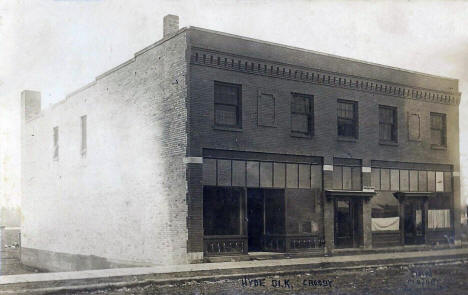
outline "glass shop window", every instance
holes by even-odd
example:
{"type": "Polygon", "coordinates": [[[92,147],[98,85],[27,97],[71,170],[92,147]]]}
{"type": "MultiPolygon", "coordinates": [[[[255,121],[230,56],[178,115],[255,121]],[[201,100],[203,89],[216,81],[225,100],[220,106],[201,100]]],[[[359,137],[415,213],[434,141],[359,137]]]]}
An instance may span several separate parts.
{"type": "Polygon", "coordinates": [[[452,204],[450,194],[441,193],[437,193],[435,197],[429,198],[428,211],[428,229],[442,229],[451,227],[451,210],[452,204]]]}
{"type": "Polygon", "coordinates": [[[241,218],[240,220],[241,205],[243,194],[243,190],[236,188],[208,187],[204,187],[203,198],[203,219],[204,235],[239,235],[241,228],[241,218]]]}

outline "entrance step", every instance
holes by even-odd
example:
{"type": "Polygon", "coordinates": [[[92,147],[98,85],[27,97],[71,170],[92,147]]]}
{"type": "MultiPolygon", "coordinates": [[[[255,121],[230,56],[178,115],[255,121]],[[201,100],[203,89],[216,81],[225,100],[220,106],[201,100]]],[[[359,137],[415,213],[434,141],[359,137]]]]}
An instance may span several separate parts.
{"type": "Polygon", "coordinates": [[[211,263],[227,262],[231,262],[250,261],[251,260],[249,256],[250,255],[237,255],[233,256],[216,256],[206,257],[204,258],[204,262],[211,263]]]}
{"type": "Polygon", "coordinates": [[[375,254],[395,253],[400,252],[412,252],[425,251],[442,250],[449,249],[462,248],[459,246],[450,245],[446,244],[434,246],[430,245],[407,245],[403,246],[383,247],[372,248],[368,249],[362,248],[349,248],[333,249],[333,256],[352,255],[375,254]]]}
{"type": "Polygon", "coordinates": [[[289,255],[285,253],[273,252],[251,252],[248,254],[251,260],[262,260],[281,259],[285,259],[289,258],[289,255]]]}
{"type": "Polygon", "coordinates": [[[204,262],[209,262],[213,263],[220,262],[227,262],[250,261],[272,260],[279,259],[304,258],[313,257],[319,257],[324,255],[323,250],[317,251],[293,252],[286,253],[276,252],[251,252],[246,255],[226,256],[213,256],[204,258],[204,262]]]}

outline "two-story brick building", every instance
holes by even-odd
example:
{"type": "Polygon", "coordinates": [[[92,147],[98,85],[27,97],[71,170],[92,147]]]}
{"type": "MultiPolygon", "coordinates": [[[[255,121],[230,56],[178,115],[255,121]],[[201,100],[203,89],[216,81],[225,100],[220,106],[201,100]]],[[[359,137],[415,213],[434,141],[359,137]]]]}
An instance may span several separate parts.
{"type": "Polygon", "coordinates": [[[212,256],[243,255],[254,252],[294,252],[332,254],[340,248],[358,248],[401,247],[407,245],[431,246],[459,240],[460,205],[458,108],[460,97],[457,80],[419,73],[193,27],[178,29],[178,17],[166,16],[164,39],[135,54],[134,58],[98,77],[96,81],[75,92],[49,110],[40,112],[40,93],[23,91],[23,196],[22,261],[27,264],[54,270],[97,268],[130,265],[188,263],[212,256]]]}

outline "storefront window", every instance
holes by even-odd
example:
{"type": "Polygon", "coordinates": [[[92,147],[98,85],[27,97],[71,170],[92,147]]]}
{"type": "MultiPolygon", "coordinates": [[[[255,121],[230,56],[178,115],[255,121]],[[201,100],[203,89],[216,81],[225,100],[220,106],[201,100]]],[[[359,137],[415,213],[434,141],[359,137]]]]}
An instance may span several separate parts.
{"type": "Polygon", "coordinates": [[[236,188],[210,187],[204,187],[203,204],[203,217],[204,235],[240,235],[240,220],[241,196],[243,196],[243,190],[236,188]]]}
{"type": "Polygon", "coordinates": [[[284,234],[285,230],[285,213],[284,194],[284,190],[264,190],[265,218],[265,233],[270,235],[279,234],[284,234]]]}
{"type": "Polygon", "coordinates": [[[399,204],[398,200],[394,197],[392,192],[377,192],[375,196],[371,199],[372,213],[372,231],[399,231],[399,204]]]}
{"type": "Polygon", "coordinates": [[[429,198],[428,211],[428,229],[446,229],[451,227],[451,201],[450,194],[438,193],[434,197],[429,198]]]}
{"type": "Polygon", "coordinates": [[[292,189],[286,190],[285,194],[287,199],[287,234],[315,234],[319,232],[319,221],[320,215],[318,211],[320,207],[316,204],[318,196],[318,190],[312,190],[292,189]]]}

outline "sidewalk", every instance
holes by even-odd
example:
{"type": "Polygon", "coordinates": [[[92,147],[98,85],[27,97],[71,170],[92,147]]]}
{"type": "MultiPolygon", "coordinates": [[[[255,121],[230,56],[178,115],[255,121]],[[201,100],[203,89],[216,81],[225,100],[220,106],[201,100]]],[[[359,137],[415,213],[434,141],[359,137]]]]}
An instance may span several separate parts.
{"type": "Polygon", "coordinates": [[[340,256],[265,260],[198,264],[178,265],[151,267],[113,269],[50,273],[43,273],[0,276],[0,294],[42,294],[48,292],[59,292],[88,289],[96,290],[97,289],[152,284],[168,284],[174,282],[197,280],[212,280],[230,278],[238,278],[246,276],[253,277],[263,275],[327,271],[336,269],[374,267],[385,265],[397,265],[447,263],[462,260],[468,260],[468,249],[464,248],[413,252],[381,253],[375,254],[340,256]]]}

